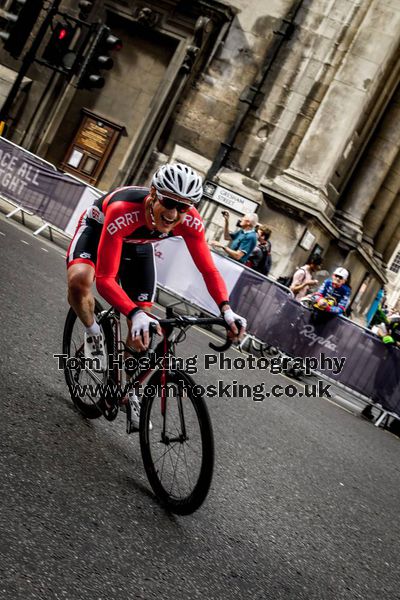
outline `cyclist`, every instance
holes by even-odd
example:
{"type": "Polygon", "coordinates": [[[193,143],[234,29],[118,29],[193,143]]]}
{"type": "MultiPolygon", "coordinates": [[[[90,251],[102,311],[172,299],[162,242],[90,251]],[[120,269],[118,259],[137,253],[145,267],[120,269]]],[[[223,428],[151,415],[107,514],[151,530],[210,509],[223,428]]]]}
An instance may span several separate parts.
{"type": "Polygon", "coordinates": [[[146,350],[149,344],[149,325],[153,322],[161,334],[157,320],[143,311],[151,308],[155,293],[156,277],[152,243],[171,236],[180,236],[184,239],[195,264],[201,273],[210,294],[219,307],[222,315],[230,329],[230,336],[237,339],[245,334],[246,320],[234,313],[230,306],[226,286],[213,261],[205,239],[203,222],[195,206],[202,198],[202,179],[190,166],[179,163],[162,165],[153,176],[150,188],[131,186],[120,188],[110,192],[97,199],[82,215],[67,253],[68,283],[68,300],[85,327],[85,357],[97,358],[101,371],[107,368],[103,337],[99,326],[94,317],[94,298],[91,290],[95,277],[98,291],[103,298],[127,317],[129,334],[126,343],[138,352],[146,350]],[[235,319],[241,322],[240,330],[235,326],[235,319]]]}

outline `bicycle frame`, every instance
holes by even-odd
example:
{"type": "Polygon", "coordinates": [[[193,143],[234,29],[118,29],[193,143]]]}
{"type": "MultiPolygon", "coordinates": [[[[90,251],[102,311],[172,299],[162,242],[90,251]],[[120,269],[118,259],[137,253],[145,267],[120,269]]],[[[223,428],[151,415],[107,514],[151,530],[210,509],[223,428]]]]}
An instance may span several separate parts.
{"type": "MultiPolygon", "coordinates": [[[[157,359],[162,355],[164,359],[163,363],[161,381],[162,385],[161,408],[162,414],[164,414],[166,398],[165,385],[166,375],[171,369],[166,367],[167,358],[175,355],[174,349],[179,340],[179,333],[177,337],[171,337],[175,327],[179,327],[184,334],[191,325],[206,325],[217,324],[226,326],[223,318],[209,317],[202,318],[196,317],[181,317],[176,315],[173,311],[173,307],[166,307],[167,318],[159,320],[163,333],[163,339],[157,344],[155,348],[149,348],[148,353],[154,352],[157,359]]],[[[122,341],[121,330],[121,317],[119,312],[114,307],[102,312],[99,320],[99,324],[106,319],[110,322],[113,333],[113,357],[117,359],[118,356],[121,351],[134,355],[137,353],[122,341]]],[[[132,387],[136,384],[142,384],[155,369],[160,367],[150,368],[143,367],[139,371],[132,376],[131,383],[132,387]]],[[[118,367],[118,360],[115,360],[112,373],[113,382],[122,389],[122,378],[120,369],[118,367]]],[[[226,343],[220,346],[210,343],[209,345],[214,351],[222,352],[228,349],[231,345],[231,341],[227,339],[226,343]]]]}

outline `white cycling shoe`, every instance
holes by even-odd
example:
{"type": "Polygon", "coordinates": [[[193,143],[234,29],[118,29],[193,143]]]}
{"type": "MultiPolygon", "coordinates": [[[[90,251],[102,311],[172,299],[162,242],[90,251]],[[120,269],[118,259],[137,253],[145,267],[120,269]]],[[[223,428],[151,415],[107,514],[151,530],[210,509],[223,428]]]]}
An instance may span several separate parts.
{"type": "Polygon", "coordinates": [[[93,362],[88,366],[92,368],[93,371],[98,372],[103,372],[107,370],[107,357],[105,352],[104,337],[101,332],[95,335],[85,332],[84,337],[84,353],[85,359],[88,359],[93,362]]]}
{"type": "MultiPolygon", "coordinates": [[[[126,429],[128,434],[139,431],[140,417],[141,404],[141,400],[132,390],[127,393],[126,413],[127,415],[126,429]]],[[[152,428],[152,424],[149,420],[149,430],[153,429],[152,428]]]]}

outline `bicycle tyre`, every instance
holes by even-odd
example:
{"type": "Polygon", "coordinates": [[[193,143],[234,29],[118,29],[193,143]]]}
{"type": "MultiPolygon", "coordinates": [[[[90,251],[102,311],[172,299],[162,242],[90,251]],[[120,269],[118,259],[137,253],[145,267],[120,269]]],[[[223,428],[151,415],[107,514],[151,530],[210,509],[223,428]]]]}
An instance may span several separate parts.
{"type": "MultiPolygon", "coordinates": [[[[210,488],[213,474],[214,460],[214,442],[212,426],[208,410],[204,398],[194,393],[192,388],[196,385],[191,377],[182,371],[169,371],[166,375],[166,383],[176,385],[179,390],[179,382],[184,382],[187,393],[185,398],[180,401],[190,402],[197,419],[201,441],[201,463],[196,482],[191,490],[183,497],[177,497],[168,490],[160,479],[158,468],[153,459],[150,436],[152,435],[149,425],[152,406],[158,400],[157,389],[161,389],[161,371],[157,371],[151,377],[143,395],[140,419],[140,443],[143,462],[148,479],[156,496],[165,507],[172,512],[179,515],[188,515],[197,510],[203,503],[206,498],[210,488]]],[[[170,400],[168,398],[166,412],[168,413],[170,400]]],[[[159,417],[164,420],[169,417],[159,417]]],[[[183,411],[187,408],[182,405],[183,411]]]]}
{"type": "MultiPolygon", "coordinates": [[[[64,374],[71,398],[75,406],[83,416],[89,419],[93,419],[98,418],[104,414],[104,398],[100,398],[91,404],[86,403],[74,392],[74,388],[77,382],[73,380],[71,370],[66,366],[66,362],[64,359],[64,374]]],[[[71,358],[71,344],[74,327],[77,321],[77,315],[71,307],[66,318],[63,334],[63,354],[71,358]]],[[[101,325],[105,339],[106,348],[111,350],[107,353],[107,357],[112,352],[113,346],[113,334],[112,329],[108,320],[104,320],[101,325]]],[[[95,298],[95,315],[99,314],[104,310],[100,303],[95,298]]]]}

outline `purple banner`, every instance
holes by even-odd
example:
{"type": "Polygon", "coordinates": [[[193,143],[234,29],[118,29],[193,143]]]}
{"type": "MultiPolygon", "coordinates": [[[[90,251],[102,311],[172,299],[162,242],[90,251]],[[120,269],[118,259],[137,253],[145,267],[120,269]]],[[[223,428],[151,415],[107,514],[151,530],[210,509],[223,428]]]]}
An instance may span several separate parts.
{"type": "Polygon", "coordinates": [[[400,349],[383,344],[378,337],[347,319],[329,314],[321,314],[306,308],[288,296],[284,290],[269,280],[249,270],[245,270],[232,290],[230,298],[233,309],[248,319],[248,331],[259,339],[268,344],[277,346],[286,354],[295,357],[313,357],[318,360],[320,372],[325,372],[324,364],[332,364],[325,359],[344,359],[341,371],[336,374],[329,370],[327,374],[348,387],[361,393],[379,403],[388,410],[400,415],[400,349]]]}
{"type": "Polygon", "coordinates": [[[84,184],[76,181],[57,171],[52,165],[1,137],[0,138],[0,194],[33,212],[45,220],[63,230],[67,227],[75,208],[86,188],[84,184]]]}

